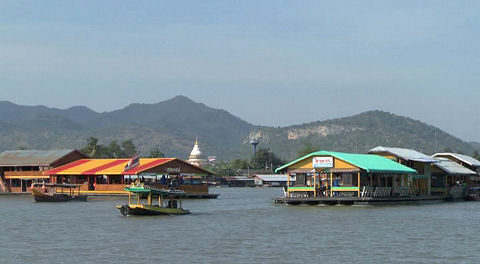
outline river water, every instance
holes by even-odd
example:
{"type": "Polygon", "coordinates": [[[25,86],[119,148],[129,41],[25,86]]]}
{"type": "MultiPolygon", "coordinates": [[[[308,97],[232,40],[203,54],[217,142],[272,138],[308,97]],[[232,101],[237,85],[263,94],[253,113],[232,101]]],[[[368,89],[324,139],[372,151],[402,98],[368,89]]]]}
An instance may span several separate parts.
{"type": "Polygon", "coordinates": [[[221,194],[217,200],[185,200],[183,207],[192,211],[191,215],[175,216],[122,216],[113,205],[125,203],[125,198],[90,198],[89,202],[49,203],[34,203],[31,196],[0,196],[0,263],[354,263],[480,263],[480,202],[459,202],[419,205],[374,206],[294,206],[274,205],[272,199],[283,194],[280,188],[212,188],[211,192],[221,194]]]}

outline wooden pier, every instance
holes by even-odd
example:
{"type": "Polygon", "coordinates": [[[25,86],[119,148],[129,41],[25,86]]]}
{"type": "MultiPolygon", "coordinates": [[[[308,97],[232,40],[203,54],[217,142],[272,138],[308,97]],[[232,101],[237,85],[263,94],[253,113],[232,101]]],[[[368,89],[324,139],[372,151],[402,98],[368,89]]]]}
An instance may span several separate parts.
{"type": "Polygon", "coordinates": [[[317,205],[321,204],[330,205],[377,205],[400,204],[431,203],[442,202],[446,200],[446,196],[419,196],[397,197],[392,196],[390,197],[367,197],[345,196],[340,197],[279,197],[274,200],[275,204],[302,205],[317,205]]]}

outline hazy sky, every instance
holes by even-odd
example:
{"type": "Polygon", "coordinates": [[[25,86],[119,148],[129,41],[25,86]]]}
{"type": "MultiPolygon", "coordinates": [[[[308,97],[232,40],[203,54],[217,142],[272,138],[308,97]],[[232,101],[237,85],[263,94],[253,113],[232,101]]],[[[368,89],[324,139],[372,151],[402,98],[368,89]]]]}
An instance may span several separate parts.
{"type": "Polygon", "coordinates": [[[99,112],[121,108],[133,102],[148,103],[159,102],[180,94],[212,107],[224,109],[253,124],[282,126],[345,116],[369,110],[379,109],[414,118],[439,127],[465,140],[480,140],[480,1],[116,1],[24,1],[0,1],[0,99],[20,104],[66,108],[76,105],[85,105],[99,112]]]}

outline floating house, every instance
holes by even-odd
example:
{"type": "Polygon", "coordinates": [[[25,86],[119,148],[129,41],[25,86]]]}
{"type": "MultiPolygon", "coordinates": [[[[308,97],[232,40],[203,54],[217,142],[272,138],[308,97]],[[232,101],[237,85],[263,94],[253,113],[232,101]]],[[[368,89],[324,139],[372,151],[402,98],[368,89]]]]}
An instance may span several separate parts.
{"type": "Polygon", "coordinates": [[[290,176],[282,174],[255,174],[251,176],[254,180],[254,184],[257,186],[270,187],[284,187],[295,182],[294,178],[290,176]]]}
{"type": "Polygon", "coordinates": [[[379,146],[378,147],[371,149],[368,153],[382,156],[388,158],[408,167],[415,169],[418,173],[418,175],[413,176],[412,188],[412,192],[417,195],[431,196],[432,192],[431,185],[432,187],[432,181],[431,168],[433,163],[438,161],[432,157],[412,149],[387,147],[379,146]]]}
{"type": "Polygon", "coordinates": [[[358,154],[324,151],[317,151],[309,154],[280,167],[276,171],[295,177],[296,181],[292,186],[287,182],[286,196],[277,200],[276,202],[293,204],[298,203],[344,203],[349,204],[379,201],[401,201],[422,199],[418,197],[414,198],[410,197],[411,193],[412,180],[418,173],[413,169],[381,156],[369,154],[358,154]]]}
{"type": "Polygon", "coordinates": [[[208,177],[215,174],[210,171],[176,158],[140,158],[135,163],[134,159],[82,159],[44,172],[50,179],[51,183],[60,183],[83,184],[80,191],[84,193],[101,195],[116,194],[125,194],[124,190],[125,186],[130,184],[135,181],[139,181],[158,189],[173,187],[177,189],[185,191],[190,197],[207,198],[216,198],[214,197],[209,197],[208,188],[208,177]],[[207,182],[202,181],[205,178],[207,182]]]}
{"type": "MultiPolygon", "coordinates": [[[[476,172],[471,170],[452,160],[446,158],[436,157],[437,162],[433,163],[432,174],[432,192],[437,193],[452,194],[452,189],[456,188],[461,183],[471,187],[477,187],[480,180],[480,176],[476,172]]],[[[463,192],[463,190],[459,190],[459,192],[463,192]]],[[[458,194],[454,196],[458,196],[458,194]]]]}
{"type": "Polygon", "coordinates": [[[64,150],[21,150],[5,151],[0,154],[0,191],[18,193],[25,192],[29,192],[32,182],[49,182],[49,176],[42,173],[58,166],[61,166],[74,161],[87,158],[87,156],[75,149],[66,149],[64,150]]]}
{"type": "Polygon", "coordinates": [[[477,172],[475,173],[480,174],[480,161],[470,156],[462,154],[456,153],[437,153],[432,156],[436,158],[437,158],[441,157],[449,159],[471,170],[477,172]]]}
{"type": "Polygon", "coordinates": [[[230,187],[253,187],[254,185],[254,179],[250,178],[246,176],[226,176],[228,177],[224,177],[221,179],[221,183],[222,185],[226,185],[230,187]]]}

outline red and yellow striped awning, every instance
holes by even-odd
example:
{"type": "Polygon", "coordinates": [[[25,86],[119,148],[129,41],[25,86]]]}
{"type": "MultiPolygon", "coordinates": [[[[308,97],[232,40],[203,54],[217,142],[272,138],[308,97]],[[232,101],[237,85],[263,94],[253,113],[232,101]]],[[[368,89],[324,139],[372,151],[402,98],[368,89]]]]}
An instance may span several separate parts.
{"type": "Polygon", "coordinates": [[[44,172],[43,175],[135,175],[149,169],[169,162],[176,159],[174,158],[141,158],[139,161],[139,165],[129,170],[125,171],[125,168],[130,159],[82,159],[44,172]]]}

